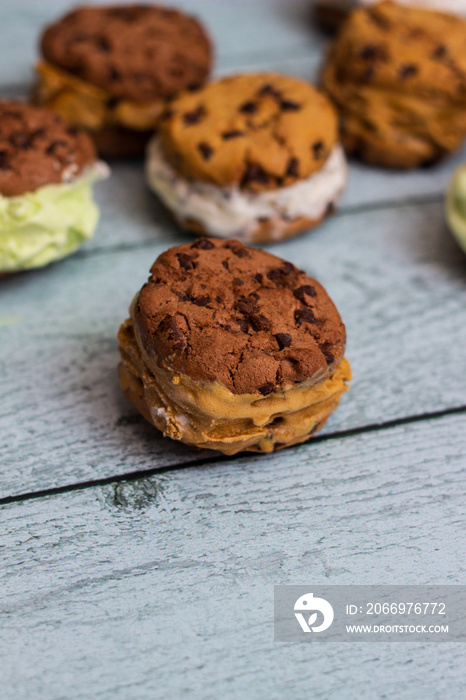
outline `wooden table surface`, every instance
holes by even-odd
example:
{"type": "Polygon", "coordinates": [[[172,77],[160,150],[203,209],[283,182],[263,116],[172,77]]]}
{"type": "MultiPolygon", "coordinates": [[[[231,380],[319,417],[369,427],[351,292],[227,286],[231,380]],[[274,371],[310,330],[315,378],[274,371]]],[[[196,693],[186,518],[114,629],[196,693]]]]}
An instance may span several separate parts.
{"type": "MultiPolygon", "coordinates": [[[[338,214],[317,231],[269,248],[319,279],[333,297],[346,324],[354,380],[339,409],[316,440],[274,455],[225,457],[188,448],[165,439],[141,419],[120,393],[115,369],[118,359],[115,335],[130,302],[156,256],[167,247],[190,239],[175,228],[145,186],[141,164],[114,164],[112,178],[97,187],[102,216],[95,239],[74,256],[49,268],[1,280],[0,294],[0,697],[10,700],[132,700],[162,698],[250,698],[254,699],[349,698],[464,698],[465,644],[273,644],[273,584],[465,584],[466,507],[466,259],[444,227],[443,194],[454,167],[466,158],[466,150],[436,167],[405,174],[351,164],[350,184],[338,214]]],[[[217,41],[217,73],[272,69],[314,79],[327,41],[309,22],[309,0],[195,0],[177,3],[201,16],[217,41]]],[[[65,8],[66,2],[4,2],[0,7],[0,95],[23,95],[29,86],[38,30],[65,8]]]]}

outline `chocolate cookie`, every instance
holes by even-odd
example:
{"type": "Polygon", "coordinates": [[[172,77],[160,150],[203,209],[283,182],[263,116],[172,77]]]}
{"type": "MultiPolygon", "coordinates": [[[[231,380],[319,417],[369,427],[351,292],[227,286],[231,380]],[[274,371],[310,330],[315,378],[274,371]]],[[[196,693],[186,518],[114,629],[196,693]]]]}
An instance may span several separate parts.
{"type": "Polygon", "coordinates": [[[95,147],[88,135],[66,124],[60,116],[50,110],[21,103],[2,101],[0,105],[0,275],[43,266],[72,252],[93,235],[98,219],[98,210],[93,200],[91,188],[93,181],[107,175],[107,167],[96,159],[95,147]]]}
{"type": "Polygon", "coordinates": [[[168,435],[189,444],[221,450],[229,454],[243,449],[265,451],[302,441],[321,425],[336,406],[350,376],[349,365],[344,359],[345,329],[337,310],[321,285],[291,264],[263,251],[250,249],[238,242],[200,238],[192,244],[172,248],[161,255],[151,268],[151,276],[134,300],[130,319],[120,328],[119,341],[122,358],[120,376],[123,390],[147,419],[168,435]]]}
{"type": "Polygon", "coordinates": [[[0,194],[9,197],[16,196],[33,191],[42,186],[54,183],[61,183],[65,180],[77,176],[96,160],[95,149],[89,137],[81,131],[67,125],[59,115],[47,109],[35,107],[20,102],[0,101],[0,194]]]}
{"type": "Polygon", "coordinates": [[[151,5],[129,5],[104,7],[81,7],[71,12],[44,31],[41,41],[41,48],[44,61],[38,66],[39,82],[36,91],[36,99],[55,108],[73,123],[87,128],[99,136],[101,131],[120,130],[116,141],[97,139],[100,146],[109,150],[105,155],[115,156],[133,150],[140,151],[141,147],[136,137],[147,136],[153,130],[165,100],[174,96],[181,90],[195,88],[203,84],[209,75],[212,59],[212,51],[209,38],[199,22],[179,11],[151,5]]]}
{"type": "Polygon", "coordinates": [[[228,76],[197,91],[184,93],[172,102],[160,120],[158,134],[149,148],[147,167],[149,184],[187,228],[197,227],[208,233],[225,237],[233,235],[248,240],[258,240],[257,233],[267,224],[268,240],[280,239],[318,222],[335,203],[345,184],[346,168],[337,140],[337,120],[335,112],[329,100],[311,85],[295,78],[272,73],[228,76]]]}
{"type": "Polygon", "coordinates": [[[355,11],[345,23],[339,36],[331,50],[322,77],[323,86],[335,102],[340,112],[342,141],[348,153],[354,154],[371,163],[400,168],[410,168],[435,161],[458,148],[466,135],[466,58],[463,48],[466,37],[466,21],[448,15],[404,7],[391,2],[383,2],[375,6],[355,11]]]}

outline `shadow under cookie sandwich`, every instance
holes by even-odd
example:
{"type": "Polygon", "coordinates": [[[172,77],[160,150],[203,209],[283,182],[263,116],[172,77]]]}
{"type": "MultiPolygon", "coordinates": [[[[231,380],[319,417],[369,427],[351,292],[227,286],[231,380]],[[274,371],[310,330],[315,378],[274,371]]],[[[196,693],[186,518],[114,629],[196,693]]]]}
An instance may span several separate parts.
{"type": "Polygon", "coordinates": [[[98,210],[92,195],[92,183],[108,175],[108,167],[96,159],[95,147],[88,135],[66,124],[59,115],[50,110],[16,102],[2,101],[0,105],[0,273],[9,273],[21,270],[41,267],[73,252],[93,235],[98,219],[98,210]]]}
{"type": "Polygon", "coordinates": [[[195,92],[185,92],[171,103],[160,119],[157,134],[148,146],[146,169],[149,185],[183,227],[195,233],[258,242],[281,240],[317,225],[333,210],[346,184],[347,170],[342,149],[338,141],[336,112],[327,98],[311,85],[299,79],[273,73],[232,76],[216,81],[195,92]]]}
{"type": "Polygon", "coordinates": [[[466,56],[464,49],[466,38],[466,21],[449,15],[409,8],[390,2],[383,2],[370,8],[357,10],[346,21],[329,54],[322,76],[322,85],[338,107],[341,120],[341,139],[348,154],[352,154],[372,164],[405,169],[432,163],[459,148],[466,135],[466,56]]]}
{"type": "Polygon", "coordinates": [[[44,31],[41,41],[42,61],[37,65],[38,79],[34,97],[36,102],[52,107],[61,113],[69,123],[86,129],[92,134],[100,153],[105,157],[127,157],[141,154],[167,99],[172,97],[181,90],[200,86],[208,77],[212,60],[210,40],[199,22],[177,10],[148,5],[123,5],[106,7],[82,7],[74,10],[44,31]]]}
{"type": "Polygon", "coordinates": [[[346,333],[337,310],[322,286],[290,263],[260,250],[253,250],[236,241],[201,238],[191,244],[171,248],[160,256],[151,268],[151,276],[132,302],[129,319],[121,326],[118,337],[122,361],[119,368],[121,386],[125,394],[146,419],[166,435],[190,445],[234,454],[240,451],[268,452],[305,441],[320,429],[337,406],[351,376],[349,364],[344,357],[346,333]]]}

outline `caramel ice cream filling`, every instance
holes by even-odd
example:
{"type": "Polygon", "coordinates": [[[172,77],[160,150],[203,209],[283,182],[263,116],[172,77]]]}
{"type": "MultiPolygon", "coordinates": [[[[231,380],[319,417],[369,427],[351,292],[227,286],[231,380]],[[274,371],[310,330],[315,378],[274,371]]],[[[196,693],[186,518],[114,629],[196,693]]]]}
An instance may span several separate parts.
{"type": "Polygon", "coordinates": [[[136,131],[144,131],[153,130],[165,104],[163,100],[157,100],[141,102],[130,100],[112,98],[106,91],[54,66],[48,62],[42,61],[36,67],[38,79],[34,95],[36,103],[53,109],[60,113],[69,123],[86,129],[90,131],[98,131],[109,128],[124,128],[136,131]]]}
{"type": "Polygon", "coordinates": [[[337,407],[351,377],[351,369],[347,359],[343,358],[329,378],[314,377],[297,385],[279,388],[277,392],[264,396],[259,393],[247,394],[234,394],[219,382],[195,381],[187,375],[159,367],[156,359],[143,350],[132,320],[128,319],[120,328],[118,339],[122,361],[119,368],[120,380],[123,391],[145,418],[167,436],[198,447],[218,450],[228,455],[243,451],[268,452],[305,441],[322,427],[329,416],[337,407]]]}

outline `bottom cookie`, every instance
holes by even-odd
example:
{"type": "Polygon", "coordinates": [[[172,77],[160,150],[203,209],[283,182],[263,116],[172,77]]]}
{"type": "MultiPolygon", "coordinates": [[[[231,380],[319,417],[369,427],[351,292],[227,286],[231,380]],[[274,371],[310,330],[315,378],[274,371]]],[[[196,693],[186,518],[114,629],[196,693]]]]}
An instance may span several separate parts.
{"type": "Polygon", "coordinates": [[[267,453],[304,442],[318,431],[337,407],[351,377],[349,362],[344,357],[330,378],[318,384],[306,381],[298,387],[293,386],[266,397],[259,393],[255,394],[235,395],[218,383],[197,382],[186,375],[177,373],[175,382],[172,374],[153,364],[149,367],[142,356],[135,338],[133,323],[128,319],[119,330],[118,340],[122,361],[119,366],[120,385],[125,395],[146,420],[160,430],[164,435],[200,449],[213,449],[231,455],[244,451],[267,453]]]}
{"type": "Polygon", "coordinates": [[[246,243],[263,243],[281,241],[318,226],[324,218],[334,211],[345,186],[347,177],[347,166],[342,147],[337,143],[320,171],[289,186],[263,192],[247,192],[237,186],[221,187],[205,182],[188,180],[179,175],[163,154],[158,138],[154,137],[149,144],[147,151],[146,173],[149,185],[181,227],[198,235],[211,235],[220,238],[233,237],[246,243]]]}
{"type": "MultiPolygon", "coordinates": [[[[319,226],[323,220],[335,212],[335,205],[330,204],[327,209],[326,213],[320,219],[309,219],[305,217],[300,217],[290,220],[284,218],[276,217],[270,219],[258,220],[256,225],[248,230],[248,235],[243,240],[250,243],[266,243],[282,241],[319,226]]],[[[203,224],[192,219],[182,219],[171,212],[179,226],[191,233],[200,236],[207,236],[212,235],[203,224]]]]}

